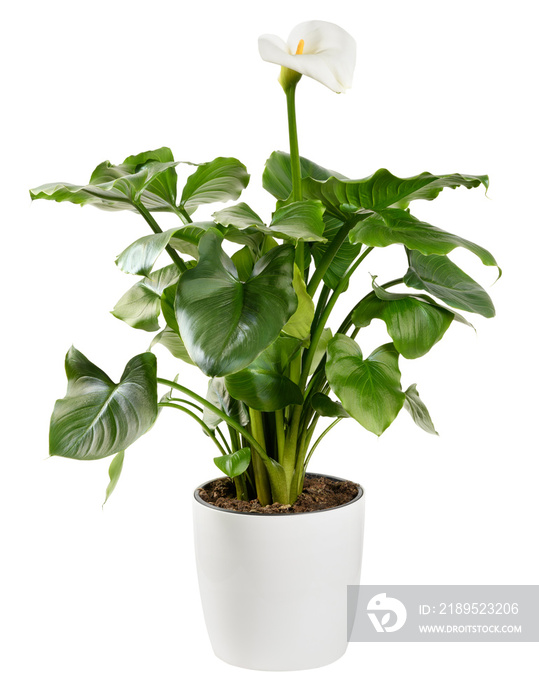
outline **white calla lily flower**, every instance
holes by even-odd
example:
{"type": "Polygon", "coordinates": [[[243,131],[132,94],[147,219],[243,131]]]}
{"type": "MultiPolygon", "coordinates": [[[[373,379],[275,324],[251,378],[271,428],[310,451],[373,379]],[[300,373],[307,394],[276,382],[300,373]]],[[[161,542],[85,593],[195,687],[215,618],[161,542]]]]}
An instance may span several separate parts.
{"type": "Polygon", "coordinates": [[[356,43],[352,36],[339,26],[332,23],[314,20],[297,25],[291,32],[287,42],[274,35],[265,34],[259,37],[258,45],[261,57],[265,61],[276,64],[295,72],[313,78],[337,93],[343,92],[351,87],[356,58],[356,43]]]}

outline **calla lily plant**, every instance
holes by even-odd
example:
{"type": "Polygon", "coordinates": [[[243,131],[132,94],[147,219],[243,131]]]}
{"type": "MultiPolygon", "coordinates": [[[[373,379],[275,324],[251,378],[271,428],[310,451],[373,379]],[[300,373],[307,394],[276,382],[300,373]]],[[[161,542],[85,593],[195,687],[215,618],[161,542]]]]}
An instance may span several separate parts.
{"type": "Polygon", "coordinates": [[[295,107],[296,87],[303,74],[339,93],[350,87],[355,63],[355,42],[345,30],[327,22],[313,21],[297,25],[286,42],[267,34],[258,39],[262,59],[282,66],[280,80],[286,95],[291,152],[273,152],[266,163],[262,186],[275,197],[275,209],[268,223],[244,202],[217,208],[218,204],[237,200],[250,181],[246,167],[234,157],[220,157],[196,166],[178,195],[177,162],[168,147],[137,154],[114,166],[107,160],[96,167],[87,185],[52,183],[30,190],[31,198],[93,205],[109,211],[128,210],[144,218],[152,232],[132,242],[115,260],[120,271],[139,278],[114,306],[113,314],[123,322],[152,336],[148,351],[129,359],[119,382],[114,380],[73,347],[66,355],[67,394],[54,405],[50,428],[50,454],[81,460],[111,457],[107,499],[119,480],[126,449],[151,428],[162,409],[172,409],[198,424],[216,447],[215,465],[235,483],[237,499],[293,504],[302,490],[306,468],[321,439],[342,420],[352,418],[367,430],[381,436],[404,407],[419,427],[430,433],[437,432],[415,385],[402,388],[399,358],[416,359],[426,354],[445,334],[453,322],[469,324],[460,311],[494,317],[494,306],[487,292],[448,257],[455,248],[465,248],[488,266],[498,266],[492,254],[477,244],[418,219],[409,210],[415,199],[434,200],[444,189],[488,187],[488,176],[424,173],[403,179],[382,168],[369,177],[349,178],[299,155],[295,107]],[[374,249],[399,246],[403,254],[403,275],[386,281],[378,270],[368,294],[359,300],[348,291],[351,278],[374,249]],[[365,355],[355,337],[376,318],[386,324],[388,341],[365,355]],[[202,396],[182,384],[181,362],[195,364],[208,378],[207,394],[202,396]],[[160,377],[154,351],[162,345],[179,361],[176,379],[160,377]],[[163,231],[158,222],[160,212],[171,212],[178,216],[178,225],[163,231]],[[348,314],[333,323],[336,300],[350,295],[348,314]],[[217,205],[211,220],[197,221],[195,214],[201,204],[217,205]]]}

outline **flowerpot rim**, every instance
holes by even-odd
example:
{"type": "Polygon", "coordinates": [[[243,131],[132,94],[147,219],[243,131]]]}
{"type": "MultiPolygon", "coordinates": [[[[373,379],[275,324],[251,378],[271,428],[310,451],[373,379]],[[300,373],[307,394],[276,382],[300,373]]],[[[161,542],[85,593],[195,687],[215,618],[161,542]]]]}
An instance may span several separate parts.
{"type": "MultiPolygon", "coordinates": [[[[205,488],[211,483],[218,480],[221,477],[215,477],[196,487],[193,494],[196,502],[211,509],[225,513],[241,516],[260,516],[264,517],[273,516],[280,518],[294,516],[311,516],[325,513],[349,506],[360,500],[364,494],[364,488],[358,483],[358,494],[351,500],[342,504],[328,508],[314,511],[290,513],[272,513],[252,512],[238,511],[231,509],[223,508],[207,502],[202,499],[199,494],[200,490],[205,488]]],[[[324,477],[336,481],[351,481],[348,479],[320,473],[308,472],[305,476],[324,477]]]]}

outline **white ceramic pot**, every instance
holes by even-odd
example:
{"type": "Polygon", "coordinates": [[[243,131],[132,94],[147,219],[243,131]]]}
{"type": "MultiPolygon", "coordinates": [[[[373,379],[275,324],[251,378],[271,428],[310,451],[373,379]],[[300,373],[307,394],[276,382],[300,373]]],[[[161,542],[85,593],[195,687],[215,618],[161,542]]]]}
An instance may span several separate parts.
{"type": "Polygon", "coordinates": [[[359,584],[361,565],[364,522],[364,495],[361,487],[358,496],[347,504],[326,510],[309,513],[273,515],[242,513],[222,509],[202,501],[196,489],[194,501],[194,529],[196,558],[203,611],[212,647],[218,657],[233,665],[251,669],[279,671],[315,668],[331,663],[344,654],[347,646],[347,584],[359,584]]]}

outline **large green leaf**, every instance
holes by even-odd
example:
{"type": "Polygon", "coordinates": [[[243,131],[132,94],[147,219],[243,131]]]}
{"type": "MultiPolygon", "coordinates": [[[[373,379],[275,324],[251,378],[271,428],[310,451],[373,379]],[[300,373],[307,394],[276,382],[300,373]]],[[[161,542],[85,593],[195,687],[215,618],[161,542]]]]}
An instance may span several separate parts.
{"type": "Polygon", "coordinates": [[[244,165],[237,159],[219,157],[210,162],[199,165],[196,171],[188,178],[182,193],[180,205],[191,215],[201,204],[236,200],[247,185],[250,178],[244,165]]]}
{"type": "Polygon", "coordinates": [[[119,383],[115,383],[100,369],[92,363],[81,353],[72,347],[67,354],[65,367],[68,383],[66,396],[55,403],[50,426],[50,454],[83,460],[101,458],[121,452],[147,431],[153,424],[157,416],[156,357],[151,353],[144,353],[131,359],[126,366],[119,383]]]}
{"type": "Polygon", "coordinates": [[[319,201],[306,201],[304,202],[294,202],[281,207],[275,212],[270,225],[266,226],[255,212],[246,203],[241,203],[217,212],[213,214],[215,221],[224,226],[232,226],[240,230],[253,230],[292,242],[300,241],[309,242],[326,242],[323,236],[324,228],[323,214],[324,206],[319,201]]]}
{"type": "Polygon", "coordinates": [[[294,248],[288,244],[275,247],[255,264],[251,277],[244,282],[240,279],[231,259],[221,248],[222,238],[209,231],[201,240],[199,246],[200,259],[196,267],[183,273],[178,285],[176,300],[176,315],[181,336],[192,359],[208,376],[224,376],[244,369],[267,347],[277,338],[281,330],[297,308],[297,299],[293,284],[294,248]]]}
{"type": "Polygon", "coordinates": [[[414,250],[407,250],[409,267],[404,279],[405,284],[416,289],[428,291],[451,306],[462,310],[480,314],[488,318],[495,316],[495,310],[491,298],[483,288],[456,265],[446,255],[432,255],[426,256],[414,250]]]}
{"type": "Polygon", "coordinates": [[[297,309],[283,328],[283,332],[290,336],[306,341],[307,347],[310,336],[310,332],[311,326],[314,316],[315,309],[313,300],[307,291],[303,276],[296,264],[294,270],[293,286],[297,296],[298,302],[297,309]]]}
{"type": "Polygon", "coordinates": [[[140,201],[148,209],[154,211],[174,211],[175,175],[174,169],[178,162],[174,161],[170,149],[163,148],[128,157],[121,165],[116,166],[107,161],[98,165],[93,172],[88,185],[74,185],[63,182],[50,183],[30,190],[31,199],[45,199],[59,202],[66,201],[82,205],[89,204],[107,210],[121,210],[125,209],[136,210],[136,203],[140,201]]]}
{"type": "Polygon", "coordinates": [[[397,351],[408,359],[415,359],[427,353],[444,335],[454,318],[454,313],[433,303],[429,303],[411,295],[395,295],[391,300],[381,299],[374,294],[368,296],[357,306],[352,315],[352,322],[359,328],[368,326],[373,318],[378,318],[384,321],[397,351]]]}
{"type": "Polygon", "coordinates": [[[445,255],[457,247],[462,247],[477,255],[484,265],[497,266],[495,259],[487,250],[474,243],[419,220],[407,212],[399,209],[391,208],[381,211],[357,223],[350,233],[350,242],[355,243],[362,243],[368,246],[383,247],[393,244],[402,244],[408,249],[418,251],[424,255],[445,255]]]}
{"type": "Polygon", "coordinates": [[[382,346],[376,350],[364,361],[360,347],[350,337],[337,333],[329,343],[326,367],[326,375],[331,388],[341,401],[344,409],[364,427],[377,435],[381,435],[393,421],[403,406],[405,399],[405,395],[401,388],[397,352],[392,344],[382,346]]]}
{"type": "MultiPolygon", "coordinates": [[[[244,426],[249,423],[249,414],[247,409],[244,404],[231,396],[228,391],[223,377],[214,377],[209,380],[206,400],[218,409],[244,426]]],[[[223,421],[216,413],[205,407],[203,414],[203,420],[212,430],[223,421]]]]}
{"type": "Polygon", "coordinates": [[[425,405],[421,399],[417,391],[417,384],[413,384],[405,391],[405,401],[404,406],[410,414],[417,425],[430,434],[439,435],[435,429],[429,413],[425,405]]]}
{"type": "Polygon", "coordinates": [[[326,179],[311,177],[304,178],[302,182],[303,197],[309,199],[318,199],[335,215],[342,218],[363,209],[371,210],[377,212],[394,205],[404,208],[410,201],[418,199],[433,200],[445,188],[454,189],[462,185],[468,189],[477,187],[482,184],[488,188],[488,177],[455,174],[439,176],[426,172],[417,176],[403,179],[395,176],[385,169],[380,169],[370,177],[354,180],[334,176],[326,179]]]}
{"type": "Polygon", "coordinates": [[[263,352],[245,369],[237,373],[228,375],[225,380],[228,391],[231,396],[242,401],[255,410],[271,412],[279,410],[291,404],[299,404],[303,403],[303,397],[298,385],[291,381],[285,373],[292,357],[298,350],[300,345],[296,339],[280,337],[263,352]]]}
{"type": "Polygon", "coordinates": [[[251,451],[249,447],[245,447],[232,454],[227,454],[213,459],[215,464],[215,465],[229,477],[233,478],[238,476],[245,472],[249,465],[251,460],[251,451]]]}
{"type": "MultiPolygon", "coordinates": [[[[487,175],[475,176],[456,174],[438,176],[425,172],[417,176],[403,179],[395,176],[385,169],[381,169],[369,177],[357,180],[348,179],[338,173],[326,169],[302,157],[301,164],[303,199],[321,200],[330,214],[344,220],[351,214],[363,209],[376,211],[392,206],[406,207],[410,201],[417,199],[433,200],[445,188],[454,189],[460,185],[469,189],[482,185],[488,188],[488,179],[487,175]]],[[[268,159],[263,176],[263,186],[279,200],[287,201],[292,191],[292,179],[289,153],[275,152],[268,159]]]]}
{"type": "Polygon", "coordinates": [[[166,288],[177,282],[179,275],[178,268],[173,264],[152,273],[138,282],[124,294],[113,309],[112,314],[132,327],[149,331],[159,330],[158,318],[161,311],[161,296],[166,288]]]}

